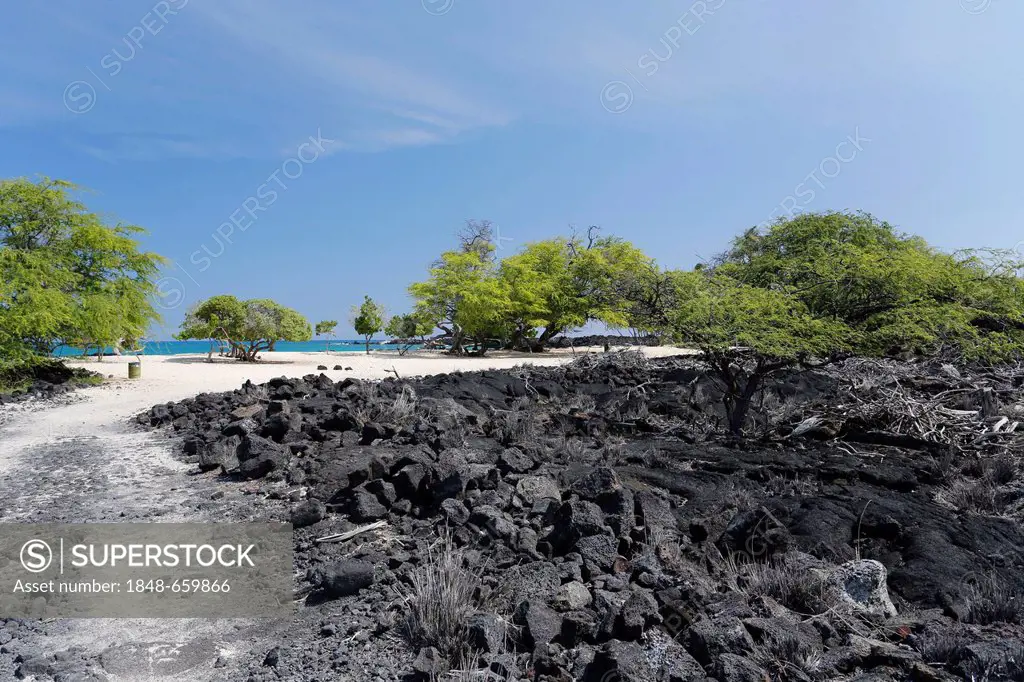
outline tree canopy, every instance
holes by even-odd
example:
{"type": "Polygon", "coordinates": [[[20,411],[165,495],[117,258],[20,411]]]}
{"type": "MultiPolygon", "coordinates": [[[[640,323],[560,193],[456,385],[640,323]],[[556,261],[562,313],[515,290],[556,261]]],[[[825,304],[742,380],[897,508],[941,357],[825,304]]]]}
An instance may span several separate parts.
{"type": "Polygon", "coordinates": [[[155,278],[165,261],[157,254],[141,251],[138,238],[146,232],[141,227],[125,224],[107,225],[74,196],[79,188],[67,181],[42,178],[36,181],[23,178],[0,181],[0,354],[10,357],[49,353],[61,345],[104,348],[134,342],[143,336],[151,323],[160,319],[153,302],[156,295],[155,278]]]}
{"type": "Polygon", "coordinates": [[[732,431],[741,431],[750,401],[768,375],[814,358],[826,360],[850,353],[867,356],[898,354],[940,354],[965,361],[998,362],[1024,358],[1024,286],[1016,274],[1020,265],[1009,252],[985,251],[941,252],[919,237],[903,234],[866,213],[806,214],[778,222],[764,231],[748,230],[734,240],[731,248],[708,265],[686,273],[665,273],[659,278],[668,307],[659,310],[675,340],[697,346],[712,372],[723,382],[732,431]]]}
{"type": "Polygon", "coordinates": [[[315,334],[319,336],[322,335],[332,335],[338,323],[336,320],[321,320],[315,324],[315,334]]]}
{"type": "Polygon", "coordinates": [[[767,377],[778,371],[814,358],[830,358],[851,349],[855,337],[847,325],[833,318],[816,316],[790,291],[756,287],[720,273],[698,270],[693,272],[675,273],[671,280],[676,289],[675,298],[678,306],[669,314],[675,341],[700,349],[702,358],[712,374],[722,382],[730,430],[737,435],[741,432],[752,400],[767,377]]]}
{"type": "Polygon", "coordinates": [[[494,246],[488,243],[485,248],[475,247],[446,252],[432,265],[428,280],[410,285],[409,291],[416,301],[415,314],[430,321],[452,338],[452,351],[460,353],[468,339],[485,339],[488,334],[497,330],[508,303],[507,293],[495,276],[495,266],[489,256],[494,246]]]}
{"type": "Polygon", "coordinates": [[[364,300],[360,307],[353,309],[353,327],[357,333],[364,337],[366,354],[369,354],[369,344],[374,334],[383,331],[385,310],[368,296],[364,296],[364,300]]]}
{"type": "Polygon", "coordinates": [[[255,361],[260,352],[270,350],[276,341],[309,341],[313,335],[309,321],[299,313],[269,299],[254,299],[242,301],[231,295],[218,295],[201,302],[189,310],[176,337],[180,340],[195,339],[221,339],[230,345],[233,356],[245,361],[255,361]]]}
{"type": "Polygon", "coordinates": [[[467,343],[472,343],[481,354],[492,344],[514,349],[540,351],[555,336],[597,320],[612,326],[627,326],[630,322],[627,283],[641,272],[656,272],[654,261],[626,241],[613,237],[599,237],[594,227],[584,237],[575,234],[527,244],[520,252],[497,261],[488,223],[471,223],[470,237],[463,235],[460,249],[445,252],[432,266],[427,281],[412,284],[409,291],[417,302],[417,313],[451,336],[453,353],[461,353],[467,343]]]}
{"type": "Polygon", "coordinates": [[[384,330],[387,335],[393,338],[409,340],[416,339],[421,339],[431,333],[434,329],[433,324],[428,320],[414,313],[405,314],[392,316],[384,330]]]}
{"type": "MultiPolygon", "coordinates": [[[[332,337],[337,326],[338,322],[335,320],[322,320],[316,323],[314,331],[317,336],[325,336],[332,337]]],[[[326,351],[330,353],[330,341],[328,337],[326,344],[326,351]]]]}
{"type": "Polygon", "coordinates": [[[1020,264],[1011,252],[971,250],[945,254],[917,236],[902,234],[889,224],[864,213],[829,213],[803,214],[787,221],[780,221],[763,232],[751,230],[739,236],[715,264],[715,270],[758,288],[787,289],[816,317],[834,317],[858,332],[857,352],[865,354],[908,353],[926,354],[946,352],[968,360],[1008,360],[1018,356],[1024,343],[1024,289],[1016,271],[1020,264]]]}
{"type": "Polygon", "coordinates": [[[403,346],[398,350],[403,356],[416,341],[421,341],[435,329],[433,322],[414,312],[405,314],[392,316],[384,330],[387,335],[402,342],[403,346]]]}

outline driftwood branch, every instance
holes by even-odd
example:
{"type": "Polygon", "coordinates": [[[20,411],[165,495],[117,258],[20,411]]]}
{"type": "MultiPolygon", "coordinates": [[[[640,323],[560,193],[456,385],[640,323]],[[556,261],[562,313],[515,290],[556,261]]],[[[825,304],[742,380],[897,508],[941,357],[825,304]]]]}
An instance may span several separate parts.
{"type": "Polygon", "coordinates": [[[384,527],[388,524],[384,521],[378,521],[367,525],[362,526],[346,532],[325,536],[314,540],[316,544],[331,542],[344,542],[364,533],[379,529],[384,527]]]}

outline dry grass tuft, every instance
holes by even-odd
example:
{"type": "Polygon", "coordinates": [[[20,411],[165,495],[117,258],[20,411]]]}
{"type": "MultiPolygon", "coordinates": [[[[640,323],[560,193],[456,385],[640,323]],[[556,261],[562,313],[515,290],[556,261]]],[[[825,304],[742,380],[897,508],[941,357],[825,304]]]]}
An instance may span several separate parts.
{"type": "Polygon", "coordinates": [[[454,668],[465,665],[470,657],[467,647],[467,634],[468,620],[479,610],[475,595],[480,582],[479,576],[464,565],[463,554],[454,544],[450,535],[445,533],[429,551],[425,563],[411,574],[411,585],[404,599],[408,609],[407,623],[408,635],[413,645],[418,647],[433,646],[448,659],[454,668]]]}
{"type": "Polygon", "coordinates": [[[813,571],[795,565],[781,558],[772,560],[768,563],[756,562],[743,563],[736,554],[728,556],[725,563],[726,572],[735,582],[738,591],[751,596],[768,596],[790,609],[803,615],[817,615],[825,613],[829,607],[825,594],[823,579],[813,571]]]}
{"type": "Polygon", "coordinates": [[[1006,510],[1006,500],[997,483],[987,475],[974,480],[961,478],[941,487],[937,495],[937,501],[943,502],[957,509],[984,515],[1000,515],[1006,510]]]}
{"type": "Polygon", "coordinates": [[[966,622],[981,625],[987,625],[997,623],[1020,623],[1022,619],[1024,595],[993,576],[985,576],[968,583],[964,597],[967,607],[966,622]]]}
{"type": "Polygon", "coordinates": [[[945,631],[943,632],[923,633],[914,640],[914,648],[921,653],[924,662],[931,664],[951,665],[957,663],[962,657],[964,647],[973,641],[957,631],[945,631]]]}
{"type": "Polygon", "coordinates": [[[495,410],[491,423],[493,436],[506,447],[519,443],[532,442],[537,438],[538,430],[536,422],[536,407],[533,401],[525,397],[515,400],[509,410],[495,410]]]}
{"type": "Polygon", "coordinates": [[[380,408],[378,417],[380,421],[395,424],[406,424],[410,422],[416,414],[417,408],[417,397],[414,389],[409,384],[403,384],[399,393],[395,398],[390,405],[386,405],[380,408]]]}

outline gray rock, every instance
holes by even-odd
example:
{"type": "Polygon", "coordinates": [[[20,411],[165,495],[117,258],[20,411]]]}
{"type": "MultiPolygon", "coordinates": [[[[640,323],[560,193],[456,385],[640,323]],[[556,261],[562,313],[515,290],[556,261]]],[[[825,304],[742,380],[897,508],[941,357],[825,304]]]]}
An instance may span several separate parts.
{"type": "Polygon", "coordinates": [[[575,545],[578,540],[585,537],[604,534],[611,535],[611,529],[605,525],[603,513],[597,505],[591,502],[583,501],[573,501],[562,504],[557,511],[553,531],[548,538],[552,545],[563,552],[575,545]]]}
{"type": "Polygon", "coordinates": [[[867,669],[888,666],[899,668],[908,667],[921,660],[921,654],[907,646],[901,646],[891,643],[868,638],[853,634],[849,636],[847,646],[831,649],[826,652],[825,659],[827,665],[840,669],[854,669],[858,668],[867,669]]]}
{"type": "Polygon", "coordinates": [[[382,479],[375,479],[369,481],[364,484],[364,489],[368,492],[376,496],[379,502],[389,508],[397,499],[397,493],[393,484],[382,479]]]}
{"type": "Polygon", "coordinates": [[[260,430],[259,424],[251,418],[239,419],[228,424],[221,430],[221,434],[225,436],[244,436],[249,434],[256,433],[260,430]]]}
{"type": "Polygon", "coordinates": [[[488,613],[478,613],[470,618],[467,625],[467,630],[470,646],[480,651],[496,653],[504,650],[507,631],[506,625],[498,616],[488,613]]]}
{"type": "Polygon", "coordinates": [[[725,653],[746,654],[753,651],[754,645],[752,638],[739,619],[730,617],[716,617],[712,619],[702,619],[691,625],[683,636],[683,643],[688,652],[703,665],[710,665],[720,656],[725,653]]]}
{"type": "Polygon", "coordinates": [[[643,524],[650,534],[658,531],[668,531],[669,536],[675,534],[677,530],[677,523],[669,503],[665,498],[650,491],[645,490],[637,493],[635,497],[637,511],[639,515],[637,522],[643,524]]]}
{"type": "Polygon", "coordinates": [[[291,515],[291,523],[296,528],[306,527],[315,524],[324,518],[326,514],[326,508],[324,504],[317,500],[307,500],[293,507],[291,515]]]}
{"type": "Polygon", "coordinates": [[[647,627],[661,621],[657,602],[649,592],[640,590],[631,594],[621,608],[615,622],[615,637],[627,641],[640,639],[647,627]]]}
{"type": "Polygon", "coordinates": [[[442,501],[440,508],[442,513],[448,521],[455,525],[460,526],[465,524],[470,519],[470,513],[463,502],[453,498],[449,498],[442,501]]]}
{"type": "Polygon", "coordinates": [[[291,412],[288,401],[274,400],[269,403],[267,407],[267,414],[270,415],[282,413],[286,413],[291,412]]]}
{"type": "Polygon", "coordinates": [[[714,670],[715,677],[723,682],[764,682],[764,680],[771,679],[764,669],[742,656],[723,652],[716,660],[714,670]]]}
{"type": "Polygon", "coordinates": [[[260,478],[274,471],[280,471],[285,469],[291,457],[291,451],[288,447],[258,436],[250,434],[243,437],[238,449],[239,471],[245,478],[260,478]]]}
{"type": "Polygon", "coordinates": [[[230,414],[234,419],[239,420],[247,419],[259,414],[262,408],[259,404],[239,407],[232,410],[230,414]]]}
{"type": "Polygon", "coordinates": [[[593,599],[589,589],[581,583],[576,581],[572,581],[560,587],[554,598],[553,603],[556,609],[567,611],[573,611],[582,609],[592,603],[593,599]]]}
{"type": "Polygon", "coordinates": [[[237,449],[241,440],[237,435],[225,439],[203,444],[199,447],[198,465],[201,471],[208,471],[221,467],[225,471],[231,471],[238,467],[237,449]]]}
{"type": "Polygon", "coordinates": [[[420,649],[412,665],[413,669],[420,674],[433,679],[447,671],[449,666],[447,659],[445,659],[435,647],[425,647],[420,649]]]}
{"type": "Polygon", "coordinates": [[[513,622],[522,627],[522,633],[524,644],[529,648],[535,650],[541,649],[551,642],[559,635],[561,628],[561,617],[554,611],[543,603],[537,600],[530,600],[520,603],[513,616],[513,622]]]}
{"type": "Polygon", "coordinates": [[[666,646],[658,682],[703,682],[708,680],[701,665],[680,645],[673,641],[666,646]]]}
{"type": "Polygon", "coordinates": [[[590,579],[597,575],[612,572],[617,555],[617,546],[611,535],[593,535],[584,537],[576,541],[574,548],[581,556],[583,560],[584,576],[590,579]]]}
{"type": "Polygon", "coordinates": [[[344,560],[319,569],[320,579],[320,587],[326,591],[331,597],[339,598],[355,594],[374,583],[374,570],[373,565],[366,562],[354,560],[344,560]]]}
{"type": "Polygon", "coordinates": [[[757,644],[771,651],[796,651],[805,654],[822,648],[822,639],[820,634],[811,623],[804,623],[794,620],[792,616],[787,617],[753,618],[746,618],[742,622],[757,644]]]}
{"type": "Polygon", "coordinates": [[[534,558],[541,558],[537,551],[538,535],[532,528],[520,526],[516,533],[516,537],[515,548],[519,551],[527,554],[534,558]]]}
{"type": "Polygon", "coordinates": [[[502,576],[503,588],[502,592],[510,595],[502,608],[513,609],[521,602],[525,600],[534,599],[546,602],[553,598],[562,583],[560,572],[558,567],[546,561],[536,561],[513,566],[505,571],[502,576]]]}
{"type": "Polygon", "coordinates": [[[462,496],[472,476],[469,465],[464,463],[449,465],[438,464],[432,467],[432,480],[427,490],[436,504],[445,499],[462,496]]]}
{"type": "Polygon", "coordinates": [[[962,655],[967,666],[979,670],[997,670],[1008,667],[1011,661],[1015,661],[1019,666],[1024,650],[1024,642],[1019,639],[1006,638],[987,642],[979,642],[967,645],[962,649],[962,655]]]}
{"type": "Polygon", "coordinates": [[[615,472],[610,467],[599,467],[577,479],[570,487],[571,492],[583,499],[597,502],[604,496],[612,493],[622,488],[622,484],[615,472]]]}
{"type": "Polygon", "coordinates": [[[534,461],[517,448],[512,447],[504,450],[498,459],[498,465],[502,470],[519,473],[527,472],[534,467],[534,461]]]}
{"type": "Polygon", "coordinates": [[[279,443],[285,441],[291,431],[296,431],[301,428],[301,418],[297,415],[284,412],[280,412],[269,417],[264,424],[260,432],[263,437],[269,438],[279,443]]]}
{"type": "Polygon", "coordinates": [[[677,645],[669,643],[662,657],[634,642],[625,642],[618,640],[610,640],[595,655],[593,660],[586,668],[581,682],[693,682],[706,680],[702,667],[677,645]]]}
{"type": "Polygon", "coordinates": [[[40,676],[43,675],[48,677],[53,675],[54,667],[44,656],[37,656],[22,661],[16,671],[16,677],[20,678],[40,676]]]}
{"type": "Polygon", "coordinates": [[[598,633],[598,625],[596,617],[591,611],[584,610],[569,612],[563,615],[559,640],[566,647],[575,647],[586,641],[594,641],[598,633]]]}
{"type": "Polygon", "coordinates": [[[962,376],[958,369],[953,365],[945,363],[941,365],[941,369],[942,373],[951,378],[959,380],[962,376]]]}
{"type": "Polygon", "coordinates": [[[470,515],[470,522],[482,529],[491,537],[504,540],[512,537],[516,531],[516,526],[506,518],[505,514],[495,507],[488,505],[479,505],[473,509],[470,515]]]}
{"type": "Polygon", "coordinates": [[[517,662],[515,654],[509,653],[490,653],[483,656],[486,664],[486,670],[488,671],[483,679],[488,681],[493,680],[515,680],[523,678],[517,662]]]}
{"type": "Polygon", "coordinates": [[[516,485],[516,492],[522,499],[526,505],[531,506],[543,499],[561,500],[561,495],[559,487],[556,481],[550,477],[542,476],[525,476],[520,479],[516,485]]]}
{"type": "Polygon", "coordinates": [[[422,483],[428,471],[424,465],[418,463],[414,463],[405,466],[397,473],[393,481],[397,492],[400,497],[413,498],[418,494],[422,483]]]}
{"type": "Polygon", "coordinates": [[[380,503],[376,496],[368,492],[364,489],[358,489],[353,492],[349,508],[349,514],[351,519],[357,522],[369,522],[378,520],[386,516],[388,511],[386,507],[380,503]]]}
{"type": "Polygon", "coordinates": [[[874,560],[854,560],[846,563],[836,568],[826,580],[826,591],[832,598],[856,611],[886,617],[893,617],[898,614],[888,594],[887,587],[887,572],[884,565],[874,560]]]}

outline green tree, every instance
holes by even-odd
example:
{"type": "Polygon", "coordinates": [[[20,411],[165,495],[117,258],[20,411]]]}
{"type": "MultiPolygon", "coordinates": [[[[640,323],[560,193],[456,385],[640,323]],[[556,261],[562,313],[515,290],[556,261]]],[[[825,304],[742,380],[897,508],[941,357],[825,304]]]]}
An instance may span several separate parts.
{"type": "Polygon", "coordinates": [[[777,223],[765,231],[748,230],[734,241],[732,247],[707,267],[689,273],[667,273],[663,300],[674,301],[667,325],[676,340],[698,346],[713,375],[723,382],[730,430],[738,434],[744,426],[752,399],[770,374],[815,358],[828,360],[848,352],[868,356],[899,354],[949,355],[962,360],[987,363],[1018,360],[1024,357],[1024,284],[1018,276],[1020,260],[1007,251],[972,250],[948,254],[934,248],[920,237],[903,234],[866,213],[807,214],[777,223]]]}
{"type": "Polygon", "coordinates": [[[507,288],[498,279],[495,265],[485,253],[490,254],[494,249],[486,250],[475,245],[470,249],[446,252],[432,265],[428,280],[410,286],[409,291],[416,301],[416,314],[440,329],[451,338],[451,354],[462,354],[467,341],[476,341],[479,355],[485,353],[487,338],[503,332],[509,305],[507,288]]]}
{"type": "Polygon", "coordinates": [[[373,335],[383,330],[385,310],[368,296],[364,296],[364,302],[357,308],[353,308],[353,326],[356,332],[364,337],[366,353],[369,354],[369,345],[373,335]]]}
{"type": "Polygon", "coordinates": [[[271,349],[275,341],[308,341],[312,336],[312,330],[308,321],[299,313],[268,299],[254,299],[242,301],[231,295],[218,295],[197,304],[187,314],[176,337],[180,340],[195,339],[219,339],[229,343],[234,357],[244,361],[255,361],[259,353],[271,349]]]}
{"type": "Polygon", "coordinates": [[[403,356],[416,341],[423,343],[425,339],[434,329],[434,324],[415,312],[391,317],[384,331],[393,340],[399,340],[403,343],[398,352],[403,356]]]}
{"type": "Polygon", "coordinates": [[[469,223],[460,236],[460,248],[443,254],[432,266],[428,280],[411,286],[409,291],[417,301],[417,309],[451,338],[451,353],[462,353],[467,342],[473,342],[481,355],[495,340],[510,349],[541,351],[553,337],[596,320],[612,326],[627,326],[633,289],[626,284],[644,273],[657,271],[654,261],[628,242],[614,237],[600,237],[592,227],[585,236],[573,235],[528,244],[518,253],[497,262],[490,223],[478,221],[469,223]]]}
{"type": "Polygon", "coordinates": [[[674,274],[679,296],[679,306],[672,315],[672,327],[676,341],[697,347],[705,364],[722,385],[729,429],[735,435],[741,434],[753,399],[761,388],[765,379],[780,371],[806,362],[812,358],[831,358],[852,348],[854,333],[838,320],[815,317],[800,300],[789,292],[755,287],[724,275],[701,271],[674,274]]]}
{"type": "Polygon", "coordinates": [[[1008,252],[971,250],[948,254],[933,247],[920,237],[904,234],[867,213],[810,213],[776,223],[766,231],[747,230],[714,265],[716,271],[757,287],[790,289],[813,316],[838,318],[861,334],[860,352],[872,354],[915,353],[920,354],[949,353],[967,360],[1014,360],[1024,347],[1024,298],[1021,294],[1021,279],[1015,275],[1020,261],[1008,252]]]}
{"type": "Polygon", "coordinates": [[[165,260],[158,255],[140,250],[138,237],[146,232],[138,226],[122,224],[109,226],[75,197],[78,188],[70,182],[45,178],[35,181],[20,179],[0,181],[0,354],[10,357],[37,353],[48,354],[61,345],[96,347],[101,354],[107,346],[120,346],[122,341],[141,338],[151,323],[160,319],[152,303],[156,295],[155,278],[165,260]]]}
{"type": "Polygon", "coordinates": [[[500,265],[500,275],[505,282],[508,295],[509,326],[512,330],[511,347],[541,351],[553,337],[596,320],[614,327],[629,326],[629,313],[637,287],[633,283],[646,274],[658,271],[653,261],[631,243],[614,237],[598,237],[593,227],[585,238],[577,235],[527,244],[521,252],[503,260],[500,265]]]}
{"type": "Polygon", "coordinates": [[[315,333],[318,337],[324,335],[328,336],[326,351],[330,352],[329,346],[330,340],[333,336],[338,322],[335,320],[323,320],[315,324],[315,333]]]}
{"type": "Polygon", "coordinates": [[[645,267],[625,275],[620,283],[625,309],[625,316],[628,328],[635,337],[655,336],[663,340],[673,312],[680,306],[680,283],[684,273],[673,270],[662,270],[652,263],[650,267],[645,267]]]}

